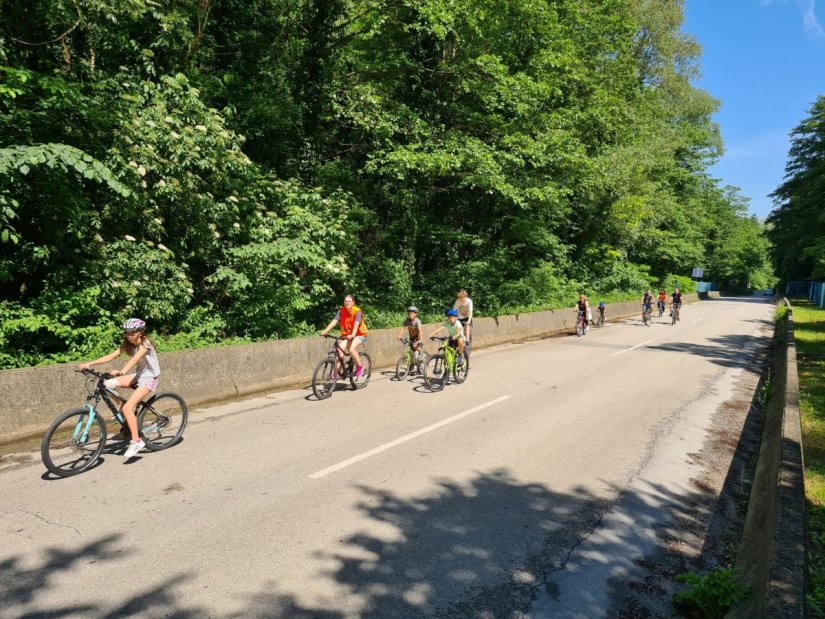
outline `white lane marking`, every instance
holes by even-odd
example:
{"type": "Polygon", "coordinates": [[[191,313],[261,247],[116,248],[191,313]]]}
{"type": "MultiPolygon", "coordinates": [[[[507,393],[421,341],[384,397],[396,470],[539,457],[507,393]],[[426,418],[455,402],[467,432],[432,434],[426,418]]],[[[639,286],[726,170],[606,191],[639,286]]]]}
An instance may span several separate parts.
{"type": "Polygon", "coordinates": [[[702,320],[702,317],[700,317],[690,323],[688,324],[694,324],[702,320]]]}
{"type": "Polygon", "coordinates": [[[406,435],[331,466],[311,474],[309,478],[314,479],[318,479],[356,463],[422,435],[478,412],[508,399],[510,395],[504,395],[488,402],[477,406],[421,429],[406,435]]]}
{"type": "Polygon", "coordinates": [[[650,343],[654,341],[654,339],[651,339],[646,341],[626,349],[621,350],[611,354],[610,356],[615,356],[635,349],[650,343]]]}

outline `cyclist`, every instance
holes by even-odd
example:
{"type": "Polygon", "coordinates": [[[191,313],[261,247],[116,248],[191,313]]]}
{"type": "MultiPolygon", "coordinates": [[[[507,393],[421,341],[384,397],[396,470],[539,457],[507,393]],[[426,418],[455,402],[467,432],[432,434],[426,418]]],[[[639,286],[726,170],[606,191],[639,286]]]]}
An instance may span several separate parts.
{"type": "Polygon", "coordinates": [[[108,372],[114,377],[106,380],[104,384],[111,389],[126,387],[134,389],[132,395],[124,401],[121,408],[131,436],[131,442],[123,455],[126,461],[137,455],[144,446],[144,442],[139,436],[135,411],[136,406],[150,393],[156,391],[159,382],[160,370],[156,349],[145,333],[145,321],[138,318],[130,318],[123,323],[123,344],[112,353],[89,362],[80,364],[80,369],[86,369],[92,366],[110,362],[125,354],[130,356],[121,370],[113,370],[108,372]],[[134,373],[129,372],[134,369],[134,373]]]}
{"type": "Polygon", "coordinates": [[[458,318],[461,324],[464,328],[464,332],[467,343],[470,341],[473,313],[473,301],[469,298],[466,290],[462,289],[457,294],[457,299],[454,304],[454,308],[458,313],[458,318]]]}
{"type": "Polygon", "coordinates": [[[606,305],[604,301],[600,301],[598,307],[599,317],[600,315],[600,320],[605,317],[606,307],[606,305]]]}
{"type": "Polygon", "coordinates": [[[586,319],[585,326],[585,332],[589,331],[589,324],[592,318],[591,310],[586,295],[580,293],[579,299],[574,308],[578,311],[579,315],[584,314],[586,319]]]}
{"type": "Polygon", "coordinates": [[[664,288],[661,288],[658,294],[657,306],[660,312],[660,316],[664,312],[667,300],[667,294],[664,288]]]}
{"type": "MultiPolygon", "coordinates": [[[[673,306],[680,310],[682,305],[682,294],[679,288],[676,288],[671,296],[671,315],[672,317],[673,306]]],[[[680,316],[676,318],[680,321],[680,316]]]]}
{"type": "Polygon", "coordinates": [[[448,320],[429,335],[430,339],[443,330],[449,338],[449,345],[457,349],[458,353],[456,364],[460,367],[464,362],[464,354],[465,339],[464,330],[461,324],[458,320],[459,314],[456,309],[452,308],[445,311],[448,320]]]}
{"type": "Polygon", "coordinates": [[[418,307],[410,305],[407,309],[408,316],[405,320],[397,337],[400,341],[403,337],[406,328],[407,333],[412,349],[417,352],[420,348],[423,334],[423,326],[418,316],[418,307]]]}
{"type": "MultiPolygon", "coordinates": [[[[343,352],[351,356],[356,365],[355,377],[359,378],[363,375],[364,369],[357,351],[358,347],[366,343],[368,336],[368,332],[362,310],[355,303],[353,295],[347,295],[344,300],[343,305],[339,310],[334,318],[321,333],[322,336],[326,335],[336,324],[340,324],[342,340],[339,345],[343,352]]],[[[344,368],[336,368],[338,372],[342,372],[344,368]]]]}
{"type": "Polygon", "coordinates": [[[653,297],[650,289],[648,289],[643,295],[641,300],[642,304],[642,317],[643,323],[645,320],[645,314],[651,311],[652,305],[652,301],[653,297]]]}

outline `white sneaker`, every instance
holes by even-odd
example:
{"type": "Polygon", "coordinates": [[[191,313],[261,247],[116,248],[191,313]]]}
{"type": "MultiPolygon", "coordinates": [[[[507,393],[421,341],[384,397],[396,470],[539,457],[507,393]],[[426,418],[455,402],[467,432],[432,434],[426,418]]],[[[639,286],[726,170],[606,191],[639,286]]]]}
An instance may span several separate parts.
{"type": "Polygon", "coordinates": [[[128,448],[123,455],[124,459],[128,460],[135,456],[144,448],[145,444],[143,440],[137,441],[131,441],[128,448]]]}

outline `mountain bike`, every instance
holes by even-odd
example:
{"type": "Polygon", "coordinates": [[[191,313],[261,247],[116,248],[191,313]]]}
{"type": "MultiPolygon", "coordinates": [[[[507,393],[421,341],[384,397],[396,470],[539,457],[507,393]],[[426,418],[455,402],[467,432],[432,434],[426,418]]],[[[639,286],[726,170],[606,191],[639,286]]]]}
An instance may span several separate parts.
{"type": "Polygon", "coordinates": [[[584,311],[577,310],[576,329],[576,334],[578,338],[586,334],[587,330],[587,321],[586,312],[584,311]]]}
{"type": "Polygon", "coordinates": [[[326,399],[332,395],[339,379],[346,380],[348,379],[353,389],[357,390],[366,387],[370,379],[372,368],[371,357],[365,352],[359,352],[359,357],[364,368],[362,376],[356,378],[356,364],[350,355],[342,350],[339,344],[343,337],[326,334],[322,337],[334,340],[333,345],[327,356],[318,363],[313,373],[312,382],[312,391],[318,399],[326,399]]]}
{"type": "Polygon", "coordinates": [[[680,304],[676,303],[672,303],[671,309],[672,325],[675,325],[679,319],[680,309],[680,304]]]}
{"type": "MultiPolygon", "coordinates": [[[[97,462],[106,444],[107,438],[106,422],[99,410],[100,401],[104,402],[120,425],[120,437],[126,440],[131,438],[121,407],[125,400],[123,396],[103,383],[113,375],[95,371],[89,368],[77,371],[92,379],[87,382],[88,395],[84,406],[64,412],[54,420],[44,435],[41,445],[41,459],[50,472],[59,477],[73,476],[89,469],[97,462]]],[[[179,442],[188,420],[188,407],[181,396],[172,392],[160,392],[139,404],[135,411],[139,433],[148,451],[161,451],[179,442]]]]}
{"type": "Polygon", "coordinates": [[[605,325],[606,321],[606,311],[604,307],[599,307],[598,310],[598,316],[596,322],[597,325],[601,327],[605,325]]]}
{"type": "Polygon", "coordinates": [[[405,380],[409,373],[414,370],[423,375],[425,366],[429,355],[423,349],[422,345],[419,343],[418,351],[414,349],[409,338],[404,338],[400,341],[405,345],[405,352],[398,360],[396,364],[396,376],[399,381],[405,380]]]}
{"type": "Polygon", "coordinates": [[[642,308],[643,312],[642,311],[643,322],[646,326],[650,327],[652,322],[651,318],[652,308],[650,304],[642,304],[642,308]]]}
{"type": "Polygon", "coordinates": [[[457,360],[458,354],[457,348],[453,347],[449,342],[449,337],[436,337],[429,338],[441,342],[438,352],[430,356],[425,366],[424,375],[425,386],[432,391],[440,391],[448,383],[451,373],[456,384],[461,384],[466,380],[469,370],[469,359],[465,350],[462,363],[458,364],[457,360]]]}

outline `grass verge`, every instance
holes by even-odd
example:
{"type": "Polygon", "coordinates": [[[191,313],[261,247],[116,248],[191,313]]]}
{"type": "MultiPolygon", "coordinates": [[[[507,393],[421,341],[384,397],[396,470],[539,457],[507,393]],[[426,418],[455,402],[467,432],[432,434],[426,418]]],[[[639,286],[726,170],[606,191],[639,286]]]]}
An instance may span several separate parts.
{"type": "Polygon", "coordinates": [[[800,387],[800,401],[805,469],[809,573],[807,604],[808,616],[825,619],[825,310],[806,300],[796,299],[792,301],[800,387]]]}

